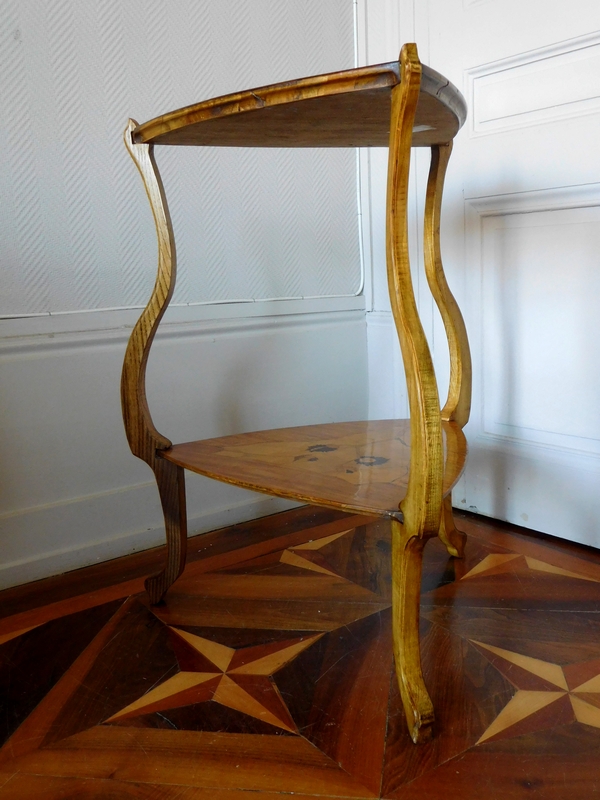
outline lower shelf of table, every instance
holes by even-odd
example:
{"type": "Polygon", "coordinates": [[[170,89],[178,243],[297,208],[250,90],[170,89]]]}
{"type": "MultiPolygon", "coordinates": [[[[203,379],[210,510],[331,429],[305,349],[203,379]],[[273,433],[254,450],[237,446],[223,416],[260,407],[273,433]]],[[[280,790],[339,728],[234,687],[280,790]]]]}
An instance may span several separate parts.
{"type": "MultiPolygon", "coordinates": [[[[262,431],[179,444],[161,453],[162,457],[191,471],[249,489],[290,499],[356,512],[398,517],[399,504],[406,494],[410,462],[410,420],[377,420],[326,424],[262,431]]],[[[444,494],[449,492],[460,476],[466,459],[466,441],[461,429],[453,423],[443,423],[445,461],[444,494]]]]}

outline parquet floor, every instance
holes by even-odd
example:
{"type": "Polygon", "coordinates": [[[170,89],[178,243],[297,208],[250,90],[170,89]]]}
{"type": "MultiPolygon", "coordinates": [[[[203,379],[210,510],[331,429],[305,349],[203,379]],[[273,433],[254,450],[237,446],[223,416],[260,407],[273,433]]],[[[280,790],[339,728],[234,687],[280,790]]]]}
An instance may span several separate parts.
{"type": "Polygon", "coordinates": [[[304,508],[191,540],[190,564],[161,607],[148,607],[140,575],[151,571],[153,555],[143,554],[0,595],[0,707],[0,798],[159,798],[183,800],[277,800],[288,794],[299,800],[318,797],[449,800],[539,798],[576,800],[600,795],[600,553],[470,517],[457,520],[469,537],[464,561],[450,560],[438,540],[426,547],[422,604],[422,654],[425,677],[438,715],[433,742],[415,747],[407,735],[393,671],[390,620],[390,543],[387,523],[331,511],[304,508]]]}

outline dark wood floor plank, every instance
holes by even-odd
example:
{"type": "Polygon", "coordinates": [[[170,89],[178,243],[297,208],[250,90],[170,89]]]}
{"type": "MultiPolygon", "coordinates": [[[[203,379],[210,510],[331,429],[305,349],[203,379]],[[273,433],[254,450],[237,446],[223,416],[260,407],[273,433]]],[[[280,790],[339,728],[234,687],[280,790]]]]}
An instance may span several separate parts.
{"type": "Polygon", "coordinates": [[[534,609],[525,611],[516,609],[455,608],[444,606],[424,609],[422,613],[425,618],[450,631],[459,631],[464,638],[483,642],[514,651],[526,651],[533,657],[562,664],[591,660],[600,657],[600,613],[576,613],[534,609]]]}
{"type": "Polygon", "coordinates": [[[588,612],[596,612],[600,607],[600,584],[537,572],[522,572],[517,580],[513,574],[505,573],[479,577],[444,585],[423,596],[423,605],[445,605],[469,607],[537,609],[552,609],[557,611],[588,612]]]}
{"type": "Polygon", "coordinates": [[[201,625],[252,627],[267,626],[276,630],[303,631],[328,631],[390,607],[388,603],[379,604],[358,602],[348,603],[333,601],[328,603],[324,601],[319,602],[285,601],[278,603],[268,599],[244,600],[240,598],[230,601],[225,609],[219,599],[202,601],[202,606],[188,598],[177,598],[168,610],[161,611],[160,617],[168,624],[201,625]]]}
{"type": "Polygon", "coordinates": [[[60,618],[38,627],[0,646],[0,707],[2,711],[0,718],[0,745],[6,741],[50,690],[116,611],[119,606],[119,600],[60,618]]]}
{"type": "MultiPolygon", "coordinates": [[[[31,583],[0,591],[0,619],[54,604],[81,594],[86,596],[115,585],[142,579],[163,566],[166,548],[162,546],[31,583]]],[[[309,506],[299,508],[192,537],[188,541],[188,564],[207,556],[211,557],[274,538],[288,536],[299,530],[302,537],[306,530],[342,520],[350,520],[350,515],[337,511],[309,506]]],[[[134,588],[128,593],[135,593],[142,588],[134,588]]],[[[133,585],[143,587],[141,581],[133,585]]],[[[115,598],[107,596],[106,601],[115,598]]]]}
{"type": "Polygon", "coordinates": [[[44,606],[17,613],[0,621],[0,633],[11,631],[17,631],[27,627],[40,625],[78,611],[84,611],[91,608],[125,598],[143,591],[143,578],[102,589],[86,594],[79,595],[44,606]]]}
{"type": "Polygon", "coordinates": [[[179,580],[178,586],[189,580],[190,585],[195,585],[197,576],[208,571],[213,572],[284,549],[322,538],[369,523],[373,518],[357,515],[343,514],[339,512],[329,512],[336,515],[335,519],[304,527],[270,529],[267,537],[264,532],[256,531],[253,536],[247,536],[241,532],[235,537],[226,536],[206,542],[206,537],[213,537],[213,534],[205,534],[201,539],[202,548],[197,551],[198,558],[188,565],[184,574],[179,580]],[[223,546],[223,541],[227,542],[227,550],[223,546]]]}
{"type": "MultiPolygon", "coordinates": [[[[0,776],[0,800],[248,800],[248,792],[213,788],[202,788],[175,786],[162,784],[137,783],[114,780],[101,780],[29,775],[21,773],[10,776],[11,780],[3,785],[0,776]]],[[[282,800],[282,794],[278,792],[252,792],[251,800],[282,800]]],[[[315,796],[295,793],[294,800],[315,800],[315,796]]]]}
{"type": "Polygon", "coordinates": [[[94,638],[89,646],[84,650],[36,708],[0,750],[0,765],[41,745],[51,729],[54,722],[61,713],[65,703],[79,687],[93,666],[98,656],[115,633],[121,620],[126,615],[130,603],[126,600],[117,610],[109,621],[94,638]]]}
{"type": "Polygon", "coordinates": [[[113,777],[119,780],[224,789],[246,788],[253,791],[290,792],[358,798],[371,798],[375,795],[362,787],[333,761],[301,737],[253,736],[233,734],[109,727],[100,726],[63,740],[55,745],[23,755],[13,763],[20,771],[41,775],[103,779],[113,777]]]}
{"type": "Polygon", "coordinates": [[[131,797],[242,799],[249,796],[271,800],[294,793],[297,798],[355,797],[496,799],[595,797],[600,749],[600,580],[600,554],[504,524],[458,514],[457,526],[469,532],[464,560],[452,559],[438,539],[427,544],[423,563],[422,656],[424,675],[437,714],[433,741],[416,748],[409,739],[392,663],[390,633],[390,530],[386,521],[300,509],[191,539],[192,557],[184,575],[171,589],[163,606],[150,607],[141,587],[141,575],[151,571],[149,554],[91,570],[89,586],[81,583],[86,571],[30,589],[10,590],[6,596],[14,615],[0,620],[0,654],[9,666],[4,688],[22,722],[1,752],[0,798],[131,797]]]}
{"type": "Polygon", "coordinates": [[[589,800],[597,795],[597,767],[588,757],[562,753],[559,758],[553,753],[545,757],[531,756],[526,753],[510,754],[487,752],[482,749],[471,751],[438,767],[435,772],[425,775],[388,796],[391,800],[446,800],[450,798],[484,798],[488,800],[580,800],[589,800]]]}
{"type": "Polygon", "coordinates": [[[460,637],[437,626],[424,623],[422,627],[422,658],[424,675],[436,712],[434,736],[431,741],[417,747],[412,745],[403,716],[397,684],[393,682],[390,703],[390,714],[384,771],[383,796],[393,796],[404,785],[425,774],[429,774],[442,764],[473,746],[516,691],[499,672],[493,669],[486,658],[460,637]]]}
{"type": "Polygon", "coordinates": [[[166,607],[156,609],[155,613],[166,624],[177,626],[189,626],[202,627],[206,626],[252,628],[267,627],[277,630],[302,631],[328,631],[389,607],[389,603],[353,602],[334,601],[308,602],[293,600],[275,602],[271,599],[251,599],[235,598],[224,604],[222,598],[201,598],[176,595],[170,598],[166,607]]]}
{"type": "MultiPolygon", "coordinates": [[[[291,515],[290,520],[284,514],[272,515],[261,528],[258,521],[247,523],[248,529],[238,525],[226,530],[227,536],[217,531],[190,539],[190,553],[188,567],[176,587],[185,586],[188,579],[192,586],[196,585],[198,575],[213,569],[219,569],[233,563],[237,563],[241,556],[249,558],[256,553],[269,553],[284,547],[289,543],[302,543],[313,537],[325,537],[355,524],[363,524],[367,518],[333,511],[316,510],[313,514],[302,508],[285,513],[291,515]]],[[[44,588],[45,580],[31,585],[31,595],[27,594],[27,587],[17,587],[18,591],[10,589],[0,594],[0,602],[7,594],[5,605],[0,605],[3,611],[33,604],[36,598],[71,592],[67,599],[53,601],[42,606],[19,611],[0,620],[0,634],[17,631],[55,619],[78,610],[82,610],[144,591],[144,577],[134,578],[121,583],[110,583],[110,573],[103,569],[99,575],[95,574],[96,566],[76,571],[77,579],[70,573],[63,577],[68,585],[62,591],[57,578],[48,579],[49,587],[44,588]],[[79,594],[89,581],[91,587],[97,582],[106,582],[105,588],[87,589],[84,594],[79,594]]],[[[114,564],[115,581],[118,575],[133,571],[146,575],[163,563],[160,559],[155,563],[141,559],[141,568],[136,567],[135,559],[141,554],[124,558],[127,562],[126,568],[121,568],[119,559],[107,564],[114,564]]]]}
{"type": "MultiPolygon", "coordinates": [[[[310,712],[300,733],[378,796],[381,784],[381,769],[384,757],[390,687],[393,672],[391,611],[387,610],[350,624],[334,631],[326,638],[320,672],[315,685],[310,712]]],[[[302,694],[302,683],[295,691],[302,694]]]]}
{"type": "Polygon", "coordinates": [[[40,746],[45,746],[84,730],[100,724],[145,694],[149,688],[164,681],[179,671],[177,659],[172,648],[168,629],[157,620],[143,604],[131,599],[120,618],[120,623],[103,644],[101,650],[94,648],[95,657],[85,674],[85,679],[76,684],[70,675],[66,676],[62,706],[40,746]]]}
{"type": "Polygon", "coordinates": [[[520,553],[581,574],[600,581],[600,553],[595,549],[550,537],[537,538],[534,532],[525,533],[523,529],[519,529],[514,526],[493,525],[479,520],[475,523],[472,519],[461,518],[459,524],[470,537],[480,539],[489,547],[498,547],[520,553]]]}
{"type": "Polygon", "coordinates": [[[454,509],[455,518],[459,527],[469,528],[472,536],[479,536],[488,534],[507,532],[516,538],[524,541],[537,542],[557,551],[565,553],[595,564],[600,564],[600,550],[595,547],[581,544],[559,536],[542,533],[537,531],[510,523],[483,516],[462,510],[454,509]]]}
{"type": "Polygon", "coordinates": [[[266,574],[252,575],[233,575],[229,573],[206,573],[191,586],[175,587],[167,601],[167,606],[172,597],[180,595],[205,599],[214,598],[228,599],[237,598],[250,600],[257,599],[265,599],[280,600],[295,599],[307,602],[353,602],[382,604],[381,597],[341,577],[315,573],[309,570],[299,572],[297,581],[284,576],[266,574]]]}

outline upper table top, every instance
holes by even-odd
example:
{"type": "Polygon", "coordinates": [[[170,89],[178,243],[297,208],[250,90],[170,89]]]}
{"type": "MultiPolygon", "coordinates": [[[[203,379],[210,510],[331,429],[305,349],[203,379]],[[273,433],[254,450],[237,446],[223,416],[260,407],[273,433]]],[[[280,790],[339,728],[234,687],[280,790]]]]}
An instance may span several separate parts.
{"type": "MultiPolygon", "coordinates": [[[[178,109],[137,126],[133,134],[133,142],[167,145],[243,146],[258,147],[332,147],[389,146],[391,89],[400,82],[400,69],[398,61],[382,64],[300,79],[230,94],[178,109]]],[[[453,139],[466,119],[466,104],[458,89],[437,72],[423,64],[420,93],[413,130],[413,146],[428,146],[447,143],[453,139]]]]}

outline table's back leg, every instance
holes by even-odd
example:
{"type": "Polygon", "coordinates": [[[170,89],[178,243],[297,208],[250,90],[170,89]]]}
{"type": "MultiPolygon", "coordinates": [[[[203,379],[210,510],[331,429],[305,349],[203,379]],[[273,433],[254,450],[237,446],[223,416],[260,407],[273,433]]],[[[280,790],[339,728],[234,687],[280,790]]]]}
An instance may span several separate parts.
{"type": "Polygon", "coordinates": [[[153,604],[159,603],[169,587],[184,570],[186,556],[187,530],[184,473],[182,469],[161,458],[159,453],[171,447],[171,442],[155,429],[147,403],[145,383],[146,367],[155,332],[174,292],[176,269],[175,245],[169,213],[159,173],[149,144],[135,144],[131,136],[137,124],[131,119],[124,135],[126,146],[142,177],[154,218],[158,241],[158,272],[152,295],[133,330],[127,346],[123,366],[121,385],[122,408],[126,434],[133,454],[147,463],[155,474],[165,521],[167,545],[167,561],[164,570],[146,581],[146,588],[153,604]]]}
{"type": "MultiPolygon", "coordinates": [[[[443,267],[440,244],[440,224],[442,193],[447,166],[452,150],[452,143],[431,147],[431,162],[426,195],[424,223],[424,253],[425,269],[429,286],[442,317],[448,341],[450,360],[450,379],[447,399],[441,413],[442,419],[456,423],[461,429],[469,419],[471,399],[471,360],[467,333],[463,318],[457,303],[448,286],[443,267]]],[[[444,500],[440,524],[439,535],[451,556],[463,557],[466,535],[455,527],[450,493],[444,500]]]]}
{"type": "Polygon", "coordinates": [[[465,533],[456,528],[453,512],[451,493],[444,498],[439,535],[439,537],[446,547],[450,555],[455,557],[464,558],[464,550],[467,537],[465,533]]]}

